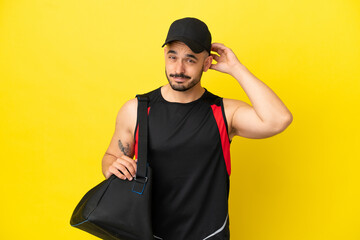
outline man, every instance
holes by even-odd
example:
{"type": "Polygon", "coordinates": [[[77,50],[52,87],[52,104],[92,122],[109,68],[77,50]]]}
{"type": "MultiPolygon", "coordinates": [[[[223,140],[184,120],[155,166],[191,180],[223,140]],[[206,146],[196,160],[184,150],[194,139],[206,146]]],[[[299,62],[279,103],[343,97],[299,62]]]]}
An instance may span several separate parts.
{"type": "MultiPolygon", "coordinates": [[[[171,25],[164,45],[165,71],[169,83],[147,94],[150,98],[149,123],[149,163],[153,170],[153,224],[154,238],[170,240],[229,239],[228,201],[230,166],[230,156],[229,152],[231,139],[235,136],[250,138],[266,138],[282,132],[292,121],[292,115],[283,103],[271,89],[249,72],[245,66],[241,64],[231,49],[220,43],[211,43],[211,35],[205,23],[195,18],[178,19],[171,25]],[[229,74],[237,80],[251,101],[252,106],[240,100],[224,99],[212,94],[201,86],[202,73],[210,69],[229,74]]],[[[133,159],[135,150],[135,137],[137,125],[137,99],[132,99],[125,103],[119,111],[117,118],[115,131],[109,147],[102,160],[103,173],[106,178],[113,174],[122,179],[131,181],[136,173],[136,160],[133,159]]]]}

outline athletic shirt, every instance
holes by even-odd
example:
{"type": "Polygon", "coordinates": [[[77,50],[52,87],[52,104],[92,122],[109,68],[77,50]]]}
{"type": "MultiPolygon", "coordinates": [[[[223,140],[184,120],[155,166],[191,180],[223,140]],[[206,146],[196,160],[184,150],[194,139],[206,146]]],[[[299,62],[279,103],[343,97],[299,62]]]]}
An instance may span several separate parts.
{"type": "MultiPolygon", "coordinates": [[[[190,103],[178,103],[166,101],[161,94],[161,87],[146,94],[150,98],[148,117],[149,130],[148,161],[153,172],[152,201],[152,219],[154,239],[173,240],[194,240],[217,239],[225,240],[229,239],[228,198],[229,192],[230,160],[230,143],[222,99],[206,90],[200,98],[190,103]]],[[[137,141],[134,149],[137,156],[137,141]]]]}

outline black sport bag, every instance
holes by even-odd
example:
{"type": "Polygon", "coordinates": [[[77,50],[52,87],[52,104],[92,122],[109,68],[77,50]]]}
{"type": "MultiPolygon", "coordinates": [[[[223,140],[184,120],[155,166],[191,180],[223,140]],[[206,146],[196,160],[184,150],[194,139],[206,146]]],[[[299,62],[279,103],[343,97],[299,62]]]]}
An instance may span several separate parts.
{"type": "Polygon", "coordinates": [[[86,193],[76,207],[72,215],[70,222],[71,226],[78,228],[105,240],[153,240],[151,220],[151,200],[152,172],[147,162],[147,113],[148,97],[143,95],[137,95],[138,101],[139,136],[138,149],[138,159],[136,176],[132,181],[119,179],[114,174],[96,186],[86,193]]]}

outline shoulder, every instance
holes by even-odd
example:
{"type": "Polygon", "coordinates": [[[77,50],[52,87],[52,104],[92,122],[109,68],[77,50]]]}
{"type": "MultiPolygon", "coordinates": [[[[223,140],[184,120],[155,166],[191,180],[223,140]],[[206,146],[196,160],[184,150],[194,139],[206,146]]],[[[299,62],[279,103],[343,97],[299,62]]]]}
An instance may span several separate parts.
{"type": "MultiPolygon", "coordinates": [[[[136,120],[137,112],[138,100],[135,96],[134,98],[129,100],[123,104],[118,113],[118,116],[119,120],[123,117],[131,117],[131,119],[135,118],[135,122],[136,120]]],[[[137,94],[140,95],[149,97],[150,100],[154,99],[158,94],[160,88],[159,88],[143,94],[137,94]]]]}
{"type": "Polygon", "coordinates": [[[224,98],[212,93],[212,92],[207,91],[206,94],[206,99],[207,101],[217,105],[223,104],[225,111],[230,112],[232,112],[236,110],[236,108],[243,106],[245,107],[250,105],[240,100],[231,99],[227,98],[224,98]]]}
{"type": "Polygon", "coordinates": [[[225,98],[223,98],[223,102],[224,106],[225,109],[230,112],[235,111],[237,108],[242,107],[246,107],[250,105],[245,102],[240,100],[225,98]]]}
{"type": "Polygon", "coordinates": [[[136,114],[137,107],[138,103],[138,101],[135,97],[134,99],[131,99],[124,103],[120,109],[119,109],[118,113],[118,117],[122,117],[124,115],[131,115],[135,113],[136,114]]]}
{"type": "MultiPolygon", "coordinates": [[[[134,128],[135,129],[137,121],[137,117],[138,99],[134,97],[123,104],[121,108],[120,108],[118,112],[116,121],[118,126],[122,126],[132,132],[134,128]]],[[[158,94],[160,88],[153,90],[144,94],[138,94],[140,95],[149,97],[150,101],[152,101],[158,94]]]]}
{"type": "Polygon", "coordinates": [[[222,98],[221,97],[210,92],[206,89],[205,96],[203,97],[204,101],[205,101],[209,104],[212,105],[214,104],[218,106],[221,106],[222,102],[222,98]]]}
{"type": "Polygon", "coordinates": [[[142,94],[139,94],[137,95],[144,96],[148,97],[150,102],[149,101],[150,106],[152,102],[157,101],[160,99],[161,93],[161,87],[160,87],[156,89],[146,93],[142,94]]]}
{"type": "Polygon", "coordinates": [[[136,126],[137,116],[137,110],[138,100],[135,98],[129,100],[122,105],[117,114],[116,121],[116,129],[120,130],[125,133],[126,132],[132,135],[136,126]]]}
{"type": "Polygon", "coordinates": [[[252,108],[249,104],[243,101],[234,99],[224,98],[223,101],[224,109],[226,114],[229,119],[232,119],[236,111],[237,112],[242,111],[251,110],[252,108]]]}

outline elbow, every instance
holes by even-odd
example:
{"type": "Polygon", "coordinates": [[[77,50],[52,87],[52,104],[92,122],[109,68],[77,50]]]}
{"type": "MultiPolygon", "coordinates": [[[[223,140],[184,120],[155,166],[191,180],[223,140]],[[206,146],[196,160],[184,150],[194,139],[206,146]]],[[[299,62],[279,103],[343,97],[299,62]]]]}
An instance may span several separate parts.
{"type": "Polygon", "coordinates": [[[290,125],[293,120],[293,117],[291,113],[288,114],[276,117],[273,121],[264,123],[264,130],[260,138],[265,138],[273,136],[278,134],[282,132],[290,125]]]}
{"type": "Polygon", "coordinates": [[[280,119],[277,123],[275,128],[277,133],[279,133],[283,131],[292,123],[293,119],[293,117],[291,113],[289,111],[289,113],[279,118],[280,119]]]}
{"type": "Polygon", "coordinates": [[[293,120],[293,115],[289,112],[285,118],[284,124],[286,125],[287,128],[292,122],[293,120]]]}

